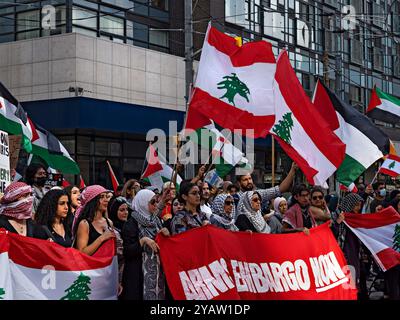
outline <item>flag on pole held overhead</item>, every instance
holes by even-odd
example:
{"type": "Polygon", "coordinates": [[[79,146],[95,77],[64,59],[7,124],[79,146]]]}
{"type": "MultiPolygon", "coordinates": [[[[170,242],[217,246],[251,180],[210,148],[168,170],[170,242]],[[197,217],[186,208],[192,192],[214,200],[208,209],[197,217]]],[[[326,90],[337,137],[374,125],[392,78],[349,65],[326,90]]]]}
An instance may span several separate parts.
{"type": "Polygon", "coordinates": [[[304,91],[291,65],[286,51],[282,51],[278,58],[275,79],[275,110],[276,118],[275,123],[270,132],[277,140],[282,148],[297,164],[305,175],[309,183],[327,187],[326,180],[333,174],[343,161],[345,150],[345,146],[335,134],[333,133],[328,124],[315,109],[309,98],[304,91]]]}
{"type": "MultiPolygon", "coordinates": [[[[146,162],[144,170],[142,174],[141,178],[149,183],[153,186],[159,189],[160,193],[165,182],[171,181],[173,170],[170,166],[166,164],[166,162],[161,160],[157,152],[151,144],[150,144],[148,149],[146,153],[146,162]]],[[[178,173],[176,181],[177,189],[182,181],[182,180],[178,173]]]]}
{"type": "Polygon", "coordinates": [[[392,155],[388,155],[386,159],[382,164],[379,170],[379,172],[393,177],[398,177],[400,174],[400,157],[398,156],[392,155]]]}
{"type": "MultiPolygon", "coordinates": [[[[238,47],[236,39],[213,28],[209,23],[203,46],[196,80],[192,97],[190,101],[190,106],[222,127],[232,130],[237,129],[253,129],[255,137],[265,137],[274,122],[274,108],[273,83],[276,64],[271,44],[265,41],[250,42],[238,47]]],[[[253,136],[250,132],[248,136],[253,136]]]]}
{"type": "Polygon", "coordinates": [[[9,300],[116,300],[118,289],[118,264],[115,249],[115,240],[108,240],[91,256],[84,254],[73,248],[64,248],[56,243],[6,232],[4,228],[0,230],[0,299],[9,300]]]}
{"type": "Polygon", "coordinates": [[[185,133],[194,141],[204,149],[212,153],[212,158],[211,162],[215,165],[216,171],[219,177],[225,177],[237,165],[243,167],[249,167],[248,160],[239,149],[232,144],[230,140],[226,137],[215,127],[214,122],[203,115],[196,110],[189,106],[187,114],[185,133]],[[189,129],[193,130],[195,131],[189,133],[189,129]]]}
{"type": "Polygon", "coordinates": [[[87,187],[86,186],[86,185],[82,176],[81,174],[80,177],[80,182],[79,189],[81,190],[87,187]]]}
{"type": "Polygon", "coordinates": [[[10,134],[17,135],[22,135],[22,145],[27,152],[30,152],[32,148],[31,143],[32,134],[32,130],[28,121],[26,113],[16,98],[12,96],[12,95],[4,85],[0,81],[0,129],[10,134]]]}
{"type": "Polygon", "coordinates": [[[40,157],[46,162],[48,166],[56,169],[62,173],[79,174],[80,170],[77,164],[71,157],[68,152],[59,140],[55,136],[45,129],[36,124],[30,119],[28,117],[28,120],[32,129],[32,154],[40,157]]]}
{"type": "Polygon", "coordinates": [[[400,123],[400,99],[394,96],[384,92],[375,86],[372,90],[370,102],[367,111],[367,115],[375,119],[390,123],[396,124],[400,123]]]}
{"type": "Polygon", "coordinates": [[[118,187],[119,183],[115,175],[111,166],[111,165],[107,159],[107,163],[110,175],[111,180],[113,187],[114,192],[116,192],[118,187]]]}
{"type": "Polygon", "coordinates": [[[357,193],[358,191],[358,189],[354,183],[352,183],[348,186],[346,186],[342,184],[339,185],[340,189],[341,190],[347,192],[357,193]]]}
{"type": "Polygon", "coordinates": [[[369,118],[359,112],[354,108],[343,101],[320,81],[318,81],[315,89],[313,101],[315,107],[331,128],[339,138],[346,146],[346,152],[345,159],[336,172],[336,179],[345,186],[349,186],[353,182],[376,161],[389,153],[389,139],[387,135],[373,124],[369,118]]]}
{"type": "Polygon", "coordinates": [[[344,222],[369,250],[372,254],[379,266],[385,271],[400,264],[400,214],[392,207],[390,206],[377,213],[362,214],[345,213],[345,218],[344,222]]]}

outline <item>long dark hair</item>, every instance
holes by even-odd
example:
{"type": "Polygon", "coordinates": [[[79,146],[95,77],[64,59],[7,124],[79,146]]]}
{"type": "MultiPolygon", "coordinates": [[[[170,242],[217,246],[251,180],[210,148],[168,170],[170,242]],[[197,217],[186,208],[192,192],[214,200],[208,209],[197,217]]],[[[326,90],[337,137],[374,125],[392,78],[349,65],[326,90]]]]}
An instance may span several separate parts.
{"type": "MultiPolygon", "coordinates": [[[[73,231],[73,235],[76,237],[79,224],[83,219],[86,219],[89,223],[93,223],[96,213],[96,212],[99,206],[100,199],[100,195],[98,195],[86,204],[83,209],[78,218],[73,231]]],[[[105,213],[103,213],[103,217],[105,217],[105,213]]]]}
{"type": "MultiPolygon", "coordinates": [[[[63,190],[54,189],[47,192],[42,199],[39,204],[35,216],[35,220],[37,224],[41,225],[46,226],[52,231],[52,226],[55,220],[56,215],[58,207],[58,203],[59,199],[63,196],[68,196],[68,194],[63,190]]],[[[70,228],[65,218],[61,220],[66,230],[66,232],[70,232],[70,228]]]]}
{"type": "Polygon", "coordinates": [[[33,185],[35,181],[33,180],[35,179],[34,177],[37,172],[40,168],[43,168],[47,173],[47,168],[43,165],[39,163],[32,163],[26,168],[25,175],[25,181],[27,184],[32,186],[33,185]]]}
{"type": "MultiPolygon", "coordinates": [[[[127,204],[126,198],[125,198],[121,196],[117,197],[111,198],[108,206],[108,215],[113,224],[117,229],[121,230],[125,223],[125,221],[120,220],[118,217],[118,211],[120,207],[124,204],[127,204]]],[[[131,211],[128,204],[128,217],[131,211]]]]}
{"type": "Polygon", "coordinates": [[[190,191],[193,187],[197,186],[197,184],[189,182],[185,182],[187,183],[182,183],[180,184],[179,197],[178,196],[179,201],[185,205],[186,205],[186,203],[185,199],[183,199],[182,195],[184,195],[188,196],[188,195],[190,191]]]}

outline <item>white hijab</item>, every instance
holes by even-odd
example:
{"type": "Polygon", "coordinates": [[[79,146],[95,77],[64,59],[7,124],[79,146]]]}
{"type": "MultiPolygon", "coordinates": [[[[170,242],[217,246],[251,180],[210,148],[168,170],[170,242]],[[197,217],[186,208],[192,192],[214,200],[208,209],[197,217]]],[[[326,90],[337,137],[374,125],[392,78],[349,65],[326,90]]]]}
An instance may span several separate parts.
{"type": "Polygon", "coordinates": [[[147,189],[141,189],[135,196],[132,203],[132,209],[137,212],[146,216],[152,215],[149,211],[149,207],[148,205],[150,201],[155,195],[156,194],[152,191],[147,189]]]}

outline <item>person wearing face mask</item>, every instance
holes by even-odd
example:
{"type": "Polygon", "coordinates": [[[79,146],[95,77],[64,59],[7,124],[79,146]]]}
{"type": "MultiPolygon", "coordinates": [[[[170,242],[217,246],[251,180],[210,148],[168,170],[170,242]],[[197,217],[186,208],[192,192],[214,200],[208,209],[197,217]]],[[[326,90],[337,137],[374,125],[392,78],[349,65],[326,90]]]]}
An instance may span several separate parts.
{"type": "Polygon", "coordinates": [[[3,228],[10,232],[24,236],[38,238],[43,234],[41,226],[36,225],[32,218],[32,208],[33,204],[32,187],[22,182],[13,182],[5,189],[4,194],[0,201],[0,228],[3,228]]]}
{"type": "Polygon", "coordinates": [[[33,199],[33,215],[37,210],[38,206],[41,200],[48,190],[45,186],[47,179],[47,172],[45,167],[41,164],[35,163],[31,163],[27,168],[25,174],[25,182],[32,187],[33,199]]]}
{"type": "Polygon", "coordinates": [[[382,208],[387,206],[386,195],[386,191],[385,184],[382,182],[377,182],[373,184],[374,193],[375,193],[374,199],[371,203],[370,208],[371,213],[378,212],[379,210],[377,209],[382,209],[382,208]]]}

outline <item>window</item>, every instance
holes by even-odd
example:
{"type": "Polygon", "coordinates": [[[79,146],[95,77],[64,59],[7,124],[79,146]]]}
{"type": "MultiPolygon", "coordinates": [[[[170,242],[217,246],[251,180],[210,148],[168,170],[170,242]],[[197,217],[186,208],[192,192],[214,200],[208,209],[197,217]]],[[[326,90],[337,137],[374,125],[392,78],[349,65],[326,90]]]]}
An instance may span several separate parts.
{"type": "Polygon", "coordinates": [[[146,25],[134,22],[133,21],[133,26],[132,35],[129,36],[134,38],[133,39],[145,42],[148,42],[148,37],[149,33],[148,26],[146,25]]]}
{"type": "Polygon", "coordinates": [[[117,35],[124,36],[124,20],[116,17],[110,16],[101,16],[100,19],[100,30],[105,32],[112,33],[117,35]]]}
{"type": "Polygon", "coordinates": [[[73,0],[74,5],[75,4],[77,4],[93,9],[98,9],[98,5],[97,3],[93,3],[85,0],[73,0]]]}
{"type": "Polygon", "coordinates": [[[151,6],[152,6],[165,11],[168,11],[168,0],[150,0],[149,2],[151,6]]]}
{"type": "Polygon", "coordinates": [[[94,29],[97,29],[97,13],[94,11],[77,7],[73,7],[72,14],[72,21],[74,25],[76,25],[94,29]]]}
{"type": "Polygon", "coordinates": [[[0,19],[0,33],[6,33],[13,32],[14,30],[14,17],[13,15],[9,15],[7,16],[1,16],[0,19]]]}
{"type": "Polygon", "coordinates": [[[112,4],[116,6],[121,7],[127,9],[129,9],[133,7],[133,5],[132,1],[128,0],[102,0],[103,3],[107,3],[112,4]]]}
{"type": "Polygon", "coordinates": [[[245,18],[246,10],[246,4],[245,0],[226,0],[225,3],[225,13],[226,21],[235,24],[240,25],[244,25],[246,22],[245,18]]]}
{"type": "Polygon", "coordinates": [[[168,38],[168,33],[167,31],[163,31],[151,30],[149,33],[149,42],[152,44],[158,45],[164,47],[169,47],[168,38]]]}
{"type": "Polygon", "coordinates": [[[17,31],[24,31],[39,28],[40,26],[40,22],[39,24],[40,18],[40,14],[39,10],[35,10],[35,11],[22,12],[17,14],[17,31]]]}

